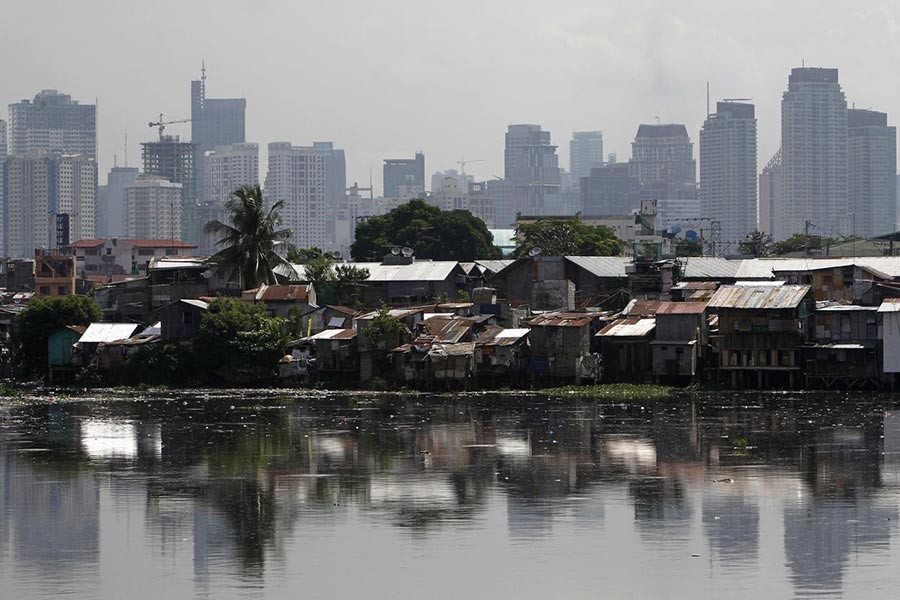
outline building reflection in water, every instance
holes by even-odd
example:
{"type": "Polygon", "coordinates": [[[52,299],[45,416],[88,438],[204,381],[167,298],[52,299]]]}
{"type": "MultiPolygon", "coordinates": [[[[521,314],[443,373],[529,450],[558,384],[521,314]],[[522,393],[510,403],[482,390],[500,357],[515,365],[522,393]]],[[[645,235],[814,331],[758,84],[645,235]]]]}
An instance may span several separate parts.
{"type": "Polygon", "coordinates": [[[362,530],[387,524],[398,538],[430,544],[452,530],[491,528],[501,519],[505,537],[515,548],[552,540],[576,531],[595,537],[605,550],[628,540],[604,539],[608,514],[629,515],[628,531],[649,557],[660,549],[685,553],[692,542],[702,538],[713,561],[736,578],[760,569],[763,512],[782,535],[789,583],[799,592],[841,590],[853,555],[876,557],[889,551],[896,529],[900,468],[900,418],[892,411],[839,404],[824,408],[787,399],[765,408],[753,398],[639,406],[478,399],[446,400],[336,398],[271,402],[256,397],[222,404],[187,398],[179,402],[117,403],[25,406],[0,416],[0,503],[3,507],[0,558],[5,572],[21,569],[88,578],[99,569],[101,521],[112,511],[141,515],[148,554],[175,561],[188,546],[195,592],[213,595],[219,573],[238,571],[245,585],[265,585],[268,573],[289,564],[298,539],[354,524],[362,530]]]}

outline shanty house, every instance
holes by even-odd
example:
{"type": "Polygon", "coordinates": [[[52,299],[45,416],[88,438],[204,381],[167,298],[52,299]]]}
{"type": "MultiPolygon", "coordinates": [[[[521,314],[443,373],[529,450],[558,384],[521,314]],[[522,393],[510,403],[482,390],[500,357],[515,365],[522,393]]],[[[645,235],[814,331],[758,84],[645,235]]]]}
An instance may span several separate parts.
{"type": "Polygon", "coordinates": [[[719,370],[731,374],[731,383],[735,388],[741,384],[762,386],[776,383],[793,387],[800,379],[802,346],[813,339],[812,333],[813,313],[815,305],[810,285],[763,284],[759,285],[725,285],[717,291],[708,304],[709,309],[717,311],[719,332],[714,340],[719,352],[719,370]]]}
{"type": "Polygon", "coordinates": [[[607,381],[618,382],[649,382],[653,378],[651,342],[653,341],[656,329],[656,318],[628,317],[617,319],[595,334],[599,341],[602,360],[602,378],[607,381]]]}
{"type": "Polygon", "coordinates": [[[805,373],[807,386],[829,389],[836,387],[854,388],[879,385],[878,354],[878,307],[825,303],[816,307],[814,319],[814,341],[805,348],[805,373]]]}
{"type": "Polygon", "coordinates": [[[86,330],[85,326],[77,326],[69,325],[55,332],[48,337],[48,361],[50,381],[52,383],[57,376],[73,369],[73,347],[83,335],[86,330]]]}
{"type": "Polygon", "coordinates": [[[358,379],[359,369],[359,355],[357,351],[357,331],[352,329],[328,329],[302,340],[311,346],[311,355],[315,356],[315,369],[320,379],[326,379],[347,384],[355,383],[358,379]]]}
{"type": "Polygon", "coordinates": [[[881,326],[882,352],[882,372],[890,382],[893,389],[897,373],[900,373],[900,298],[888,298],[878,307],[878,313],[882,320],[881,326]]]}
{"type": "Polygon", "coordinates": [[[162,307],[158,312],[161,325],[161,339],[165,342],[191,338],[196,335],[202,315],[207,312],[209,307],[207,302],[195,299],[181,299],[162,307]]]}
{"type": "Polygon", "coordinates": [[[651,343],[653,363],[652,369],[654,381],[692,381],[699,372],[700,362],[704,355],[709,339],[709,330],[706,315],[706,302],[661,302],[656,311],[656,339],[651,343]]]}
{"type": "Polygon", "coordinates": [[[315,287],[311,284],[280,284],[272,285],[262,284],[260,287],[242,292],[242,300],[249,303],[264,303],[267,313],[271,316],[285,318],[291,316],[292,311],[297,312],[301,315],[306,315],[317,308],[315,287]]]}
{"type": "Polygon", "coordinates": [[[97,350],[101,345],[130,338],[139,329],[139,325],[131,323],[91,323],[84,332],[74,346],[77,357],[75,361],[81,365],[89,365],[97,356],[97,350]]]}
{"type": "Polygon", "coordinates": [[[594,336],[599,329],[601,320],[605,315],[599,312],[575,312],[557,311],[536,316],[529,321],[531,350],[530,365],[530,373],[539,378],[551,378],[575,380],[581,376],[583,359],[590,356],[599,348],[594,336]]]}
{"type": "Polygon", "coordinates": [[[499,382],[503,382],[513,385],[524,385],[524,374],[527,367],[529,354],[528,337],[530,330],[526,328],[517,328],[511,329],[490,325],[476,338],[475,353],[476,370],[479,378],[484,381],[489,381],[492,388],[499,382]]]}

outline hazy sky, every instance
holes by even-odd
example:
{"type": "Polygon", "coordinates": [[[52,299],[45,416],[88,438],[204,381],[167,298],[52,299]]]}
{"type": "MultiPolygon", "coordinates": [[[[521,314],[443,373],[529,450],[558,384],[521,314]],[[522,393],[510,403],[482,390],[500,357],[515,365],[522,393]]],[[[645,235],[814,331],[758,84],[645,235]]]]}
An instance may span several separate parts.
{"type": "MultiPolygon", "coordinates": [[[[247,141],[290,141],[298,145],[331,140],[348,152],[348,183],[368,181],[370,167],[379,191],[382,158],[411,156],[418,148],[426,153],[426,174],[455,166],[460,157],[485,160],[467,168],[477,179],[503,175],[503,135],[509,123],[538,123],[551,131],[563,166],[568,167],[568,140],[574,130],[603,129],[606,149],[626,160],[639,122],[685,122],[695,144],[705,114],[706,82],[710,81],[712,97],[751,97],[758,108],[760,169],[779,146],[780,100],[791,66],[837,66],[848,102],[888,112],[892,125],[900,105],[900,2],[893,1],[689,0],[454,0],[311,1],[307,0],[144,0],[86,0],[80,1],[2,0],[0,48],[0,116],[8,117],[6,104],[31,97],[41,88],[56,88],[83,102],[100,101],[100,169],[107,171],[116,153],[122,165],[127,130],[131,165],[139,163],[139,143],[156,136],[146,123],[162,112],[170,118],[190,117],[189,84],[206,58],[209,97],[247,97],[247,141]]],[[[169,129],[189,139],[189,124],[169,129]]]]}

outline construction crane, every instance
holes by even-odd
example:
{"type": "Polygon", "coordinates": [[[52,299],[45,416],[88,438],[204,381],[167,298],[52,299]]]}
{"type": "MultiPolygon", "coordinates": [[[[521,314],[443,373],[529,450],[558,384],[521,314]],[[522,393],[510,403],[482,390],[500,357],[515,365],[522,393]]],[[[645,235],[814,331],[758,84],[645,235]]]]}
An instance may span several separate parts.
{"type": "Polygon", "coordinates": [[[486,160],[484,159],[466,160],[463,158],[456,162],[461,166],[461,174],[464,175],[466,174],[465,169],[468,164],[479,162],[483,162],[486,160]]]}
{"type": "Polygon", "coordinates": [[[163,118],[164,117],[163,113],[159,113],[159,120],[155,122],[152,121],[148,123],[148,127],[157,127],[159,132],[160,139],[162,139],[164,134],[165,128],[167,125],[191,122],[193,119],[186,119],[165,121],[163,118]]]}

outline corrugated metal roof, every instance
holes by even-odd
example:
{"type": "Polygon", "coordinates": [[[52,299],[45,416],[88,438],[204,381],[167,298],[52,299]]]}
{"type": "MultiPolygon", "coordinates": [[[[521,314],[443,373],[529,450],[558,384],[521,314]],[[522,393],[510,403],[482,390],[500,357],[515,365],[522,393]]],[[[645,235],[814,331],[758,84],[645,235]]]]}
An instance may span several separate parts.
{"type": "Polygon", "coordinates": [[[820,306],[817,304],[816,312],[858,312],[877,311],[879,307],[871,306],[849,305],[843,305],[839,304],[820,306]]]}
{"type": "Polygon", "coordinates": [[[871,257],[833,258],[823,257],[793,258],[765,258],[744,260],[738,270],[737,279],[772,279],[776,277],[775,273],[803,272],[852,266],[857,266],[872,272],[877,275],[888,278],[900,278],[900,257],[880,257],[871,257]]]}
{"type": "Polygon", "coordinates": [[[810,286],[802,285],[785,285],[783,286],[724,286],[717,291],[707,305],[711,308],[771,309],[796,308],[810,291],[810,286]]]}
{"type": "Polygon", "coordinates": [[[530,329],[526,328],[509,328],[507,329],[503,329],[496,334],[495,339],[505,339],[509,338],[514,339],[518,339],[529,334],[530,329]]]}
{"type": "Polygon", "coordinates": [[[304,339],[306,341],[329,340],[347,340],[355,338],[357,335],[357,330],[351,329],[328,329],[304,339]]]}
{"type": "Polygon", "coordinates": [[[470,321],[459,319],[454,319],[450,316],[445,317],[434,317],[423,321],[424,327],[428,334],[434,336],[436,341],[441,342],[454,343],[460,341],[464,335],[470,331],[473,323],[470,321]]]}
{"type": "MultiPolygon", "coordinates": [[[[427,308],[395,309],[397,308],[388,310],[388,315],[402,320],[411,316],[425,312],[427,308]]],[[[376,318],[379,314],[378,309],[358,316],[358,320],[367,320],[376,318]]]]}
{"type": "Polygon", "coordinates": [[[309,285],[264,285],[257,288],[255,296],[256,301],[271,302],[285,301],[284,302],[304,301],[308,300],[309,285]]]}
{"type": "Polygon", "coordinates": [[[707,304],[703,302],[661,302],[657,308],[656,313],[657,315],[668,314],[702,314],[705,312],[707,304]]]}
{"type": "Polygon", "coordinates": [[[743,261],[741,260],[732,260],[716,257],[687,257],[680,259],[682,266],[683,277],[691,279],[735,279],[743,261]]]}
{"type": "Polygon", "coordinates": [[[130,338],[134,333],[138,329],[139,325],[130,323],[91,323],[78,341],[78,343],[107,343],[119,340],[130,338]]]}
{"type": "Polygon", "coordinates": [[[889,313],[900,312],[900,298],[886,298],[878,308],[878,313],[889,313]]]}
{"type": "Polygon", "coordinates": [[[595,319],[604,316],[604,313],[570,312],[552,312],[533,317],[528,323],[530,327],[581,327],[589,325],[595,319]]]}
{"type": "Polygon", "coordinates": [[[597,277],[604,278],[624,278],[627,276],[626,271],[626,266],[632,263],[632,259],[628,257],[605,257],[583,256],[566,256],[565,259],[585,270],[597,277]]]}
{"type": "Polygon", "coordinates": [[[202,310],[208,310],[209,305],[210,304],[202,300],[196,299],[182,299],[178,301],[202,310]]]}
{"type": "Polygon", "coordinates": [[[713,281],[682,281],[674,285],[672,289],[681,290],[716,290],[720,283],[713,281]]]}
{"type": "MultiPolygon", "coordinates": [[[[462,271],[457,261],[426,261],[422,260],[406,265],[387,265],[376,262],[346,263],[346,265],[368,270],[369,276],[366,281],[371,282],[416,281],[444,281],[456,270],[462,271]]],[[[296,279],[302,282],[305,278],[305,266],[300,264],[292,264],[293,269],[296,273],[296,279]]],[[[280,269],[279,274],[290,276],[286,269],[280,269]]]]}
{"type": "Polygon", "coordinates": [[[482,268],[486,274],[490,275],[498,272],[516,261],[512,259],[507,260],[476,260],[475,264],[482,268]]]}
{"type": "Polygon", "coordinates": [[[609,324],[596,334],[596,337],[644,337],[650,334],[656,329],[656,318],[642,318],[630,317],[632,318],[619,319],[609,324]]]}
{"type": "Polygon", "coordinates": [[[657,300],[644,300],[632,299],[620,313],[621,315],[633,317],[642,316],[648,316],[656,314],[658,308],[661,302],[657,300]]]}

